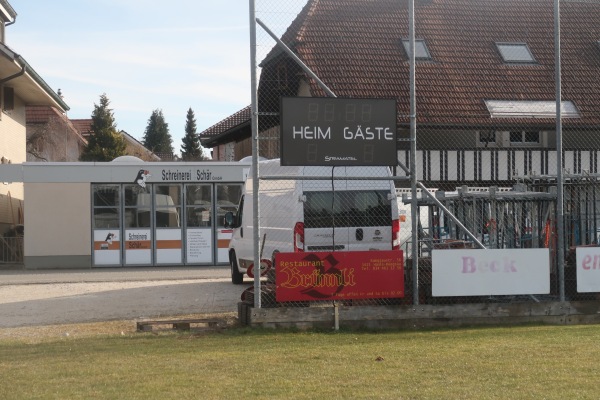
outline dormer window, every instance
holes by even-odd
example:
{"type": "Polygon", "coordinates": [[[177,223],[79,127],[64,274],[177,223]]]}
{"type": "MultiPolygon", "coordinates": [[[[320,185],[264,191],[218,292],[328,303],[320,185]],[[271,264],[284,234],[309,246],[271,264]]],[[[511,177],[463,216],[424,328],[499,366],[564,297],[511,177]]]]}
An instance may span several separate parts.
{"type": "Polygon", "coordinates": [[[529,48],[526,43],[496,43],[497,48],[502,58],[505,63],[519,63],[532,64],[536,62],[529,48]]]}
{"type": "MultiPolygon", "coordinates": [[[[424,39],[415,39],[415,59],[420,61],[425,60],[431,60],[431,54],[430,54],[424,39]]],[[[403,46],[407,57],[410,57],[410,43],[409,39],[402,39],[403,46]]]]}

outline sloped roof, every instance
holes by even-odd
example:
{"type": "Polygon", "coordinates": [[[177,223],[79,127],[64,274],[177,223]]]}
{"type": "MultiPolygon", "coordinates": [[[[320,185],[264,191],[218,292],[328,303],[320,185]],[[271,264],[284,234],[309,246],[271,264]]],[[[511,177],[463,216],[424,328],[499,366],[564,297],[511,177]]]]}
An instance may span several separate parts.
{"type": "Polygon", "coordinates": [[[164,159],[161,156],[151,151],[145,147],[142,143],[132,136],[125,131],[121,130],[120,133],[133,149],[143,152],[143,156],[151,161],[160,161],[164,159]]]}
{"type": "MultiPolygon", "coordinates": [[[[416,63],[416,91],[417,121],[420,125],[439,126],[453,125],[488,126],[499,123],[491,117],[485,101],[494,100],[546,102],[555,100],[554,0],[415,0],[415,37],[424,40],[433,59],[416,63]],[[532,64],[508,64],[504,62],[495,43],[526,43],[537,61],[532,64]]],[[[397,100],[399,124],[409,124],[409,60],[401,42],[409,36],[407,2],[395,0],[309,0],[281,38],[338,97],[371,98],[392,98],[397,100]]],[[[600,125],[600,0],[562,0],[561,7],[562,100],[572,102],[582,118],[570,118],[564,125],[600,125]]],[[[223,138],[250,121],[249,106],[200,133],[204,144],[214,142],[216,137],[223,138]]],[[[262,62],[261,80],[274,80],[264,72],[271,62],[276,62],[284,52],[276,45],[262,62]]],[[[511,119],[514,123],[554,125],[554,118],[511,119]]],[[[308,78],[313,97],[327,96],[316,82],[308,78]]],[[[280,94],[261,91],[259,85],[259,95],[276,99],[280,94]]]]}
{"type": "Polygon", "coordinates": [[[11,23],[15,21],[17,14],[10,4],[7,0],[0,0],[0,14],[5,21],[11,23]]]}
{"type": "Polygon", "coordinates": [[[92,132],[91,126],[92,124],[92,119],[71,119],[71,123],[73,124],[75,128],[81,135],[85,137],[89,136],[92,132]]]}
{"type": "Polygon", "coordinates": [[[64,111],[70,110],[63,100],[37,73],[27,62],[23,57],[12,50],[5,44],[0,42],[0,81],[7,86],[14,88],[16,94],[23,100],[26,105],[41,105],[54,107],[64,111]]]}
{"type": "MultiPolygon", "coordinates": [[[[120,133],[127,143],[128,151],[133,151],[141,157],[145,158],[149,161],[159,161],[163,158],[148,149],[139,141],[125,131],[121,130],[120,133]]],[[[88,138],[93,134],[92,127],[93,120],[90,118],[88,119],[72,119],[71,122],[75,128],[83,137],[88,138]]]]}
{"type": "Polygon", "coordinates": [[[69,130],[83,144],[87,144],[87,141],[74,126],[69,119],[58,110],[52,107],[44,106],[26,106],[26,125],[35,124],[45,124],[51,121],[51,119],[55,119],[59,120],[66,125],[69,130]]]}
{"type": "Polygon", "coordinates": [[[36,124],[38,123],[43,124],[49,122],[50,118],[60,117],[64,118],[57,110],[51,107],[43,106],[27,106],[26,109],[26,123],[30,124],[31,123],[36,124]]]}
{"type": "Polygon", "coordinates": [[[235,130],[250,123],[251,115],[251,107],[248,106],[210,127],[199,134],[203,145],[207,145],[216,140],[220,137],[229,133],[233,130],[235,130]]]}
{"type": "MultiPolygon", "coordinates": [[[[416,38],[425,40],[432,57],[432,61],[418,61],[416,68],[416,82],[418,122],[429,124],[491,124],[484,100],[553,100],[555,96],[554,73],[554,0],[424,0],[415,2],[415,20],[416,38]],[[527,43],[537,63],[517,65],[504,63],[496,47],[496,42],[514,42],[527,43]]],[[[338,97],[397,98],[400,121],[407,123],[409,111],[409,61],[401,42],[402,38],[408,38],[408,17],[407,2],[392,0],[310,0],[282,38],[338,97]]],[[[561,4],[563,99],[574,103],[582,115],[581,122],[600,124],[600,50],[597,43],[600,38],[600,1],[572,0],[561,4]]],[[[310,79],[312,96],[325,96],[324,91],[310,79]]],[[[278,52],[274,49],[267,60],[278,52]]]]}

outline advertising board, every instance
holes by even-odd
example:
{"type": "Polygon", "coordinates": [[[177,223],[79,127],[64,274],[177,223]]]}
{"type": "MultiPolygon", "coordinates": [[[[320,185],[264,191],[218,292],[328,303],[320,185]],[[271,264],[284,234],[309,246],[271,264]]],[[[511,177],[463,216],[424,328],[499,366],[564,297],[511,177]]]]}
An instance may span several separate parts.
{"type": "Polygon", "coordinates": [[[390,298],[404,298],[404,276],[403,255],[402,251],[362,251],[360,252],[344,252],[280,253],[275,256],[276,280],[276,298],[277,302],[288,301],[333,300],[390,298]]]}
{"type": "Polygon", "coordinates": [[[550,261],[548,249],[499,249],[483,250],[460,249],[456,250],[433,250],[432,259],[432,296],[468,296],[549,294],[550,288],[550,261]]]}
{"type": "Polygon", "coordinates": [[[600,247],[578,247],[576,250],[576,259],[577,267],[576,271],[577,279],[577,292],[581,293],[600,292],[600,247]]]}

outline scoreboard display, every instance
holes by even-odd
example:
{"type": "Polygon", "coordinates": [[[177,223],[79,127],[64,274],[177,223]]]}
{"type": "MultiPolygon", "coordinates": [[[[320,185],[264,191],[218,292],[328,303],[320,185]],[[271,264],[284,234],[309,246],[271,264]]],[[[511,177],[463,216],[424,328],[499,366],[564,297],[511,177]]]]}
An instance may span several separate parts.
{"type": "Polygon", "coordinates": [[[385,99],[316,98],[309,97],[282,97],[281,102],[281,121],[280,144],[281,165],[294,166],[392,166],[397,164],[397,109],[395,100],[385,99]]]}

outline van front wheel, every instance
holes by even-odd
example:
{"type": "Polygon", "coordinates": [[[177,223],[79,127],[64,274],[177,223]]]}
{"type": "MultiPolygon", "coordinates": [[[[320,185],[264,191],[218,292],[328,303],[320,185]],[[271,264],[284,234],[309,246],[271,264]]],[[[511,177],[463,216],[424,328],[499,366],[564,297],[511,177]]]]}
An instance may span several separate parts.
{"type": "Polygon", "coordinates": [[[233,253],[230,257],[231,275],[231,279],[233,284],[242,284],[243,280],[244,274],[239,272],[235,256],[233,253]]]}

